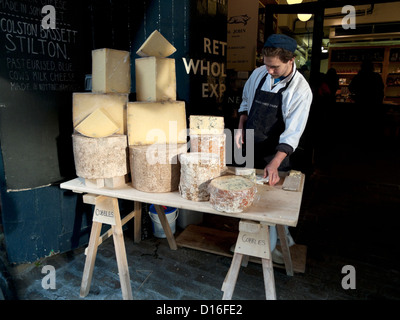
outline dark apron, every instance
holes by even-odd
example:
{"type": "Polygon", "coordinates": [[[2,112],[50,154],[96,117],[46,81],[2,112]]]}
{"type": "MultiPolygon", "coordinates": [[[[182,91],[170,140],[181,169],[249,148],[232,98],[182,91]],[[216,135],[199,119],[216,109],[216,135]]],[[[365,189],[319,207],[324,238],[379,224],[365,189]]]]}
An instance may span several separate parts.
{"type": "MultiPolygon", "coordinates": [[[[286,90],[293,78],[282,88],[276,93],[263,91],[261,88],[265,81],[268,74],[266,74],[262,79],[257,87],[251,109],[246,124],[246,129],[254,129],[254,167],[260,169],[264,169],[267,164],[272,160],[276,153],[276,148],[279,143],[280,136],[285,129],[285,125],[282,114],[282,92],[286,90]]],[[[283,161],[278,169],[282,171],[286,171],[290,169],[290,164],[289,157],[286,157],[283,161]]]]}

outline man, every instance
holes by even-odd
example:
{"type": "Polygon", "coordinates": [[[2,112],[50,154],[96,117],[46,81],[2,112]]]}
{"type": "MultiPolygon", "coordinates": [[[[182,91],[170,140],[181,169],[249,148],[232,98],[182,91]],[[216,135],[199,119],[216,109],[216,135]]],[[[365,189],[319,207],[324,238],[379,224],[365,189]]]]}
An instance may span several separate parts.
{"type": "Polygon", "coordinates": [[[254,158],[255,168],[264,169],[264,178],[269,176],[269,184],[273,186],[280,180],[278,170],[286,171],[290,169],[289,157],[297,147],[301,136],[305,128],[312,100],[312,93],[309,84],[296,68],[294,53],[297,47],[297,41],[283,34],[274,34],[268,37],[263,49],[264,65],[254,70],[244,87],[241,104],[239,110],[240,115],[239,128],[235,135],[235,144],[239,149],[244,142],[244,129],[253,129],[255,147],[254,158]]]}
{"type": "MultiPolygon", "coordinates": [[[[277,171],[286,171],[290,169],[289,157],[297,147],[301,136],[305,128],[312,100],[312,92],[310,86],[301,73],[297,71],[295,63],[295,51],[298,43],[293,39],[283,34],[274,34],[268,37],[263,49],[264,65],[254,70],[244,87],[241,104],[239,110],[240,115],[239,128],[235,135],[235,143],[239,150],[244,142],[245,129],[254,129],[254,167],[264,169],[264,178],[269,177],[269,185],[274,186],[280,179],[277,171]]],[[[281,253],[275,249],[277,240],[276,227],[270,227],[270,245],[273,261],[277,263],[283,263],[283,258],[281,253]]],[[[294,241],[286,228],[289,245],[293,245],[294,241]]]]}

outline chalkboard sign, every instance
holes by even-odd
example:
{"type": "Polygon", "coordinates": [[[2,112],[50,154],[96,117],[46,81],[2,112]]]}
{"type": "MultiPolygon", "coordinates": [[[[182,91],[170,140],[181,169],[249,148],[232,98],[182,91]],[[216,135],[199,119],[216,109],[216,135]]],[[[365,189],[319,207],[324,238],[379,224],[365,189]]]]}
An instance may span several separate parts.
{"type": "Polygon", "coordinates": [[[27,0],[23,1],[0,1],[0,137],[7,187],[8,191],[33,188],[50,184],[60,180],[73,172],[73,159],[71,150],[72,116],[72,92],[82,91],[84,83],[79,49],[82,42],[82,29],[80,25],[83,19],[79,2],[71,1],[44,1],[27,0]]]}

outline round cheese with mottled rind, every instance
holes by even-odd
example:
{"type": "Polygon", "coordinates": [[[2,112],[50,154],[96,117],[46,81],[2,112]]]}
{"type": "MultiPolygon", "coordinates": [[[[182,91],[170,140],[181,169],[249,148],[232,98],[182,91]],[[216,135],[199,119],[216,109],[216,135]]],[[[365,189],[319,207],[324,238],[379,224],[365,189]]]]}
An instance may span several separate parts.
{"type": "Polygon", "coordinates": [[[132,183],[133,188],[141,191],[155,193],[178,191],[178,187],[180,178],[180,164],[178,159],[178,155],[187,152],[187,144],[154,144],[152,145],[138,145],[129,147],[129,153],[132,183]]]}
{"type": "Polygon", "coordinates": [[[213,179],[208,186],[208,189],[210,196],[209,200],[211,205],[215,210],[229,213],[242,212],[252,205],[257,191],[256,184],[243,176],[229,175],[227,176],[223,176],[213,179]]]}
{"type": "Polygon", "coordinates": [[[127,136],[116,134],[107,137],[97,138],[86,137],[80,134],[73,134],[72,136],[75,167],[77,176],[87,179],[97,179],[118,177],[123,176],[128,173],[127,140],[127,136]]]}

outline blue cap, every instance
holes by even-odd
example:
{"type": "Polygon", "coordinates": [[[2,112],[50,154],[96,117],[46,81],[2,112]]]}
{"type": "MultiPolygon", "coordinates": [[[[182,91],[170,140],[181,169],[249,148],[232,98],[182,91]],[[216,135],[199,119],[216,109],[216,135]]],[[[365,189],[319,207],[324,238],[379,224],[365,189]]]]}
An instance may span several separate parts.
{"type": "Polygon", "coordinates": [[[292,38],[283,34],[271,34],[267,39],[264,45],[264,49],[266,47],[280,48],[285,49],[289,51],[294,53],[297,47],[297,41],[292,38]]]}

